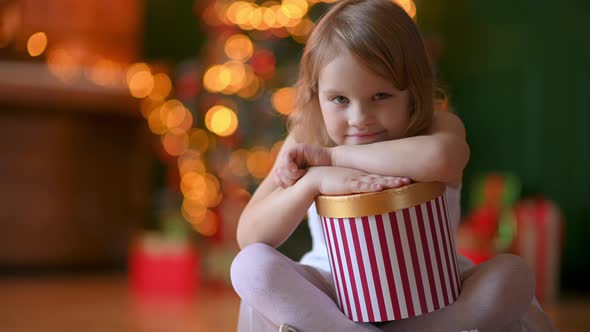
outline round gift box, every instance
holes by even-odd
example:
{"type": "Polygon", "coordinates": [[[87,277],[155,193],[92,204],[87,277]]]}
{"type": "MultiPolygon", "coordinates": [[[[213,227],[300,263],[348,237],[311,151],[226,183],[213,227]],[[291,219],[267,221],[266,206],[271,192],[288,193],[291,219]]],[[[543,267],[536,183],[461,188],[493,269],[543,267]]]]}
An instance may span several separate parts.
{"type": "Polygon", "coordinates": [[[460,284],[453,233],[449,222],[447,205],[444,194],[445,186],[440,183],[415,183],[400,188],[390,189],[379,192],[336,196],[318,196],[315,201],[318,213],[321,217],[339,307],[346,316],[357,322],[381,322],[414,317],[445,307],[456,300],[460,291],[460,284]]]}

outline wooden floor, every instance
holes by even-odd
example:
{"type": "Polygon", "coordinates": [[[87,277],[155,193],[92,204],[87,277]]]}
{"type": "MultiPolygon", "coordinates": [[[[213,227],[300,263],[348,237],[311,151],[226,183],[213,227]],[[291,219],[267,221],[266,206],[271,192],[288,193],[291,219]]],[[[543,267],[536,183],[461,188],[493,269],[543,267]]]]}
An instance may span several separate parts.
{"type": "MultiPolygon", "coordinates": [[[[0,279],[0,331],[15,332],[31,331],[56,332],[198,332],[235,332],[239,299],[229,288],[205,287],[195,296],[187,300],[141,300],[129,293],[126,278],[122,275],[86,276],[55,276],[0,279]]],[[[565,298],[558,306],[546,308],[558,330],[565,332],[590,331],[590,298],[565,298]]]]}

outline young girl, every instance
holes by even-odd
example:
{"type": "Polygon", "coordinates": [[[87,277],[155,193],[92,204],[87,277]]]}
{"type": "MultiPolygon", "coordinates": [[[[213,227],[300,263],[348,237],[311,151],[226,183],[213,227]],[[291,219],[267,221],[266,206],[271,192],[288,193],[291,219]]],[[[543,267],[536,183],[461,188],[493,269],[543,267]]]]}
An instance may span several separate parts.
{"type": "Polygon", "coordinates": [[[238,332],[289,331],[313,332],[320,331],[461,331],[465,330],[496,331],[505,329],[551,331],[551,325],[537,306],[533,305],[534,276],[519,257],[510,255],[502,255],[477,266],[458,256],[463,286],[458,300],[444,308],[422,316],[379,324],[356,323],[348,319],[338,308],[319,216],[313,203],[316,196],[378,191],[405,185],[412,181],[445,183],[451,221],[455,230],[460,219],[460,193],[463,170],[469,158],[469,151],[462,122],[451,113],[434,111],[434,76],[420,35],[412,19],[397,5],[390,0],[343,0],[332,8],[319,22],[312,33],[303,54],[297,88],[296,110],[289,120],[289,133],[271,173],[261,184],[240,217],[237,236],[241,251],[232,264],[231,277],[235,289],[242,299],[238,332]],[[275,250],[289,237],[307,212],[314,248],[297,264],[275,250]]]}

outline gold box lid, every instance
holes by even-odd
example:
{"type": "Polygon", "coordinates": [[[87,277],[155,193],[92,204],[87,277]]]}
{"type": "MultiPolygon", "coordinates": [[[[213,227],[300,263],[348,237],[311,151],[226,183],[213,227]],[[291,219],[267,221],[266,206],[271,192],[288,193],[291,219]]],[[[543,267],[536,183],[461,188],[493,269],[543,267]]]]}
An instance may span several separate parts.
{"type": "Polygon", "coordinates": [[[320,216],[332,218],[348,218],[369,216],[382,214],[416,206],[432,200],[442,195],[445,190],[445,185],[438,182],[423,182],[419,183],[415,183],[398,188],[387,189],[379,192],[364,193],[356,194],[327,196],[329,195],[318,195],[315,200],[317,211],[320,216]]]}

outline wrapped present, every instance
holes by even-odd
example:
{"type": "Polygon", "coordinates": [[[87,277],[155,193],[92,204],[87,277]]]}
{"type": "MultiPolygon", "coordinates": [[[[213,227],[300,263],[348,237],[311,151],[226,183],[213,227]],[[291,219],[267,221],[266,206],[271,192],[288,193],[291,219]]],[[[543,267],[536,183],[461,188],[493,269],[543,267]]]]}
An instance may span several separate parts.
{"type": "Polygon", "coordinates": [[[513,251],[525,259],[535,272],[536,278],[536,297],[542,303],[550,303],[555,301],[558,292],[560,264],[561,260],[564,221],[562,214],[556,204],[545,198],[523,200],[515,206],[514,211],[517,222],[517,234],[514,244],[513,251]]]}
{"type": "Polygon", "coordinates": [[[439,183],[416,183],[404,187],[371,193],[337,196],[317,196],[316,203],[318,213],[321,217],[339,307],[351,320],[359,322],[379,322],[402,319],[421,315],[445,307],[457,299],[460,289],[460,282],[453,234],[447,213],[448,209],[444,194],[445,186],[439,183]]]}
{"type": "Polygon", "coordinates": [[[197,251],[189,242],[169,240],[158,234],[147,234],[138,238],[130,249],[129,258],[129,276],[132,293],[141,298],[160,297],[189,298],[194,296],[199,286],[200,275],[199,270],[199,256],[197,251]]]}

